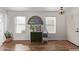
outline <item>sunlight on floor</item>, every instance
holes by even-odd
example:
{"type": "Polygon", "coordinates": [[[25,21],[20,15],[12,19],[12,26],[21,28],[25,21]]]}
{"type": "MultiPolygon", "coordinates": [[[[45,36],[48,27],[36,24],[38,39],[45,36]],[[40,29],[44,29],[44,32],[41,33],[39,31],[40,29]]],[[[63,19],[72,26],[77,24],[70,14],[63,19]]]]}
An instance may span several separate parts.
{"type": "Polygon", "coordinates": [[[21,51],[24,50],[22,51],[28,50],[26,51],[30,50],[29,46],[26,46],[22,44],[16,44],[15,49],[17,51],[21,51]]]}

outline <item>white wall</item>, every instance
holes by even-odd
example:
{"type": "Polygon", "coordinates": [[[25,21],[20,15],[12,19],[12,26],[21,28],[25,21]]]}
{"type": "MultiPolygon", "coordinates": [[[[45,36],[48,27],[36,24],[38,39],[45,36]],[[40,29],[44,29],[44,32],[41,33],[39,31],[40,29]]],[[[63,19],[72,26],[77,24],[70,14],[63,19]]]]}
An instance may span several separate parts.
{"type": "Polygon", "coordinates": [[[65,40],[66,38],[66,25],[65,16],[64,15],[62,16],[57,13],[59,12],[48,12],[44,11],[38,12],[14,12],[8,11],[8,30],[12,32],[13,32],[13,33],[14,35],[15,40],[16,39],[21,39],[30,40],[30,32],[28,28],[26,28],[26,33],[20,34],[18,34],[14,33],[14,31],[15,33],[14,29],[15,30],[14,22],[14,18],[17,16],[26,16],[26,24],[28,20],[31,16],[38,16],[42,17],[43,21],[45,21],[45,18],[43,17],[50,16],[56,16],[57,20],[56,26],[57,24],[56,29],[56,34],[49,34],[48,40],[65,40]]]}
{"type": "Polygon", "coordinates": [[[77,45],[78,47],[79,45],[79,32],[76,32],[76,29],[79,28],[79,8],[72,8],[71,11],[67,12],[66,16],[67,24],[67,39],[71,42],[77,45]]]}

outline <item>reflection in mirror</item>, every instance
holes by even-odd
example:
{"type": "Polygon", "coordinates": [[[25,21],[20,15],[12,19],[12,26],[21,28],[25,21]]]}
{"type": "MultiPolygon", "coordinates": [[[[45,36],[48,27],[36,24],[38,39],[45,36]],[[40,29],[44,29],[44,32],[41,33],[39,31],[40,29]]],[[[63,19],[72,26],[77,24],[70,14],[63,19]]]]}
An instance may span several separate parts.
{"type": "Polygon", "coordinates": [[[36,32],[41,32],[42,30],[41,26],[42,27],[43,26],[43,22],[41,18],[42,17],[37,16],[33,16],[28,20],[28,24],[30,24],[30,27],[31,31],[36,32]]]}

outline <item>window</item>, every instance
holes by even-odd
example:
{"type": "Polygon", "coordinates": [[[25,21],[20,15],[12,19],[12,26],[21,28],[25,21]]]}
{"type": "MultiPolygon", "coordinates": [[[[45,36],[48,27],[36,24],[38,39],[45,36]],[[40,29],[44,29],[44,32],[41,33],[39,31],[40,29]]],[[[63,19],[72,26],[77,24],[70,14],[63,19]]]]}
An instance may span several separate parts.
{"type": "Polygon", "coordinates": [[[56,17],[46,17],[46,28],[49,34],[50,33],[56,33],[56,17]]]}
{"type": "Polygon", "coordinates": [[[25,31],[25,23],[26,25],[25,21],[25,17],[23,16],[17,16],[15,20],[16,25],[16,29],[15,27],[16,31],[15,29],[16,33],[23,33],[21,32],[25,31]]]}
{"type": "Polygon", "coordinates": [[[0,14],[0,42],[3,41],[3,35],[4,29],[3,22],[4,18],[3,20],[3,14],[0,14]]]}

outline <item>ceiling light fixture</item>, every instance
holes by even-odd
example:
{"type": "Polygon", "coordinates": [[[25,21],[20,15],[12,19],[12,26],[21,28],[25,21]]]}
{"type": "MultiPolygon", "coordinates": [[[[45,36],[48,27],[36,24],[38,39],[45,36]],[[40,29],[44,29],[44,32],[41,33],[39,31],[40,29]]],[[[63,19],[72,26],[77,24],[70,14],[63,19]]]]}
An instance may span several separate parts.
{"type": "Polygon", "coordinates": [[[62,15],[64,14],[64,10],[63,7],[60,7],[59,14],[62,15]]]}

